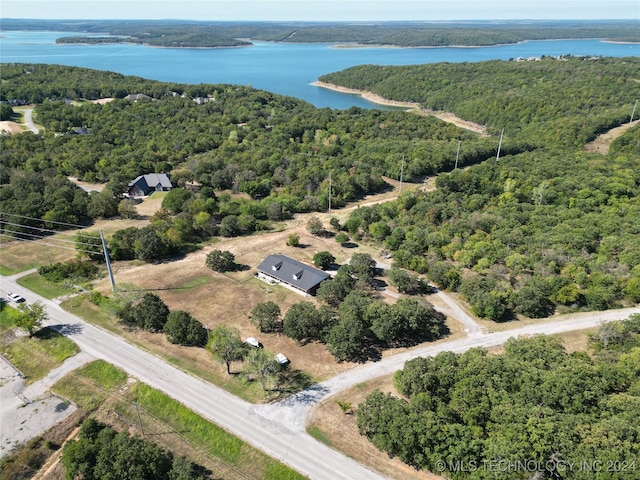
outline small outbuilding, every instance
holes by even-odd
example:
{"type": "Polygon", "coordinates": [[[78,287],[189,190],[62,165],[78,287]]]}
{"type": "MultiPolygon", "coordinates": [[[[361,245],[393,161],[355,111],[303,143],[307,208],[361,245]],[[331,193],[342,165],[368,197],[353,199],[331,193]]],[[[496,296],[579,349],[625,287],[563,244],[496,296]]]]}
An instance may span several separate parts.
{"type": "Polygon", "coordinates": [[[257,274],[260,279],[274,283],[278,283],[298,293],[305,295],[313,295],[321,282],[327,279],[330,275],[323,271],[309,265],[280,254],[271,254],[264,259],[257,268],[257,274]]]}
{"type": "Polygon", "coordinates": [[[139,175],[137,178],[128,184],[128,194],[132,197],[139,197],[146,196],[156,191],[169,191],[173,188],[170,180],[168,174],[162,173],[158,174],[154,173],[152,174],[139,175]]]}

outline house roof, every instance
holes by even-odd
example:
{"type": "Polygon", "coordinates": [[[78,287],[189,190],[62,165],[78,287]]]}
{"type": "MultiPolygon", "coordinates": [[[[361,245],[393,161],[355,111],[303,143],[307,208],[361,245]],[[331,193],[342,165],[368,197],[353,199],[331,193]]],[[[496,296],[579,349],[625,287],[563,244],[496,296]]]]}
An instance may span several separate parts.
{"type": "Polygon", "coordinates": [[[168,175],[163,173],[159,174],[154,173],[152,174],[147,174],[139,176],[134,180],[127,185],[130,187],[136,185],[143,191],[147,191],[150,189],[155,189],[158,184],[163,188],[171,189],[172,185],[168,175]]]}
{"type": "Polygon", "coordinates": [[[264,259],[256,269],[261,272],[283,282],[296,287],[306,292],[310,290],[329,277],[328,273],[301,262],[280,254],[271,254],[264,259]]]}

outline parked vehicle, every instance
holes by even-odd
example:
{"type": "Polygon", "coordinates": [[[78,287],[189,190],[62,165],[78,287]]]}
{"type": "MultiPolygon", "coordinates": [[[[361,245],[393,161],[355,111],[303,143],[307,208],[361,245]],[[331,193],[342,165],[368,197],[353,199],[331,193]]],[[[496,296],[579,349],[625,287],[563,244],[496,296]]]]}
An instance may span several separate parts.
{"type": "Polygon", "coordinates": [[[283,354],[281,353],[277,353],[274,358],[279,364],[284,366],[285,365],[289,364],[290,360],[283,354]]]}
{"type": "Polygon", "coordinates": [[[21,295],[14,293],[8,293],[7,297],[8,297],[10,301],[15,301],[13,302],[20,303],[25,302],[25,300],[21,295]]]}

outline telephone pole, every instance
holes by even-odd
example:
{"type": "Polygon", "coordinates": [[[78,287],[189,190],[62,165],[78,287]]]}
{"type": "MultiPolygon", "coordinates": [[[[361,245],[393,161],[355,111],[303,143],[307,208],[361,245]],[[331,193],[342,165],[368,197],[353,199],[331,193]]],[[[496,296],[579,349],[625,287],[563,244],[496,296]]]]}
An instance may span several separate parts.
{"type": "Polygon", "coordinates": [[[328,209],[328,213],[331,214],[331,203],[332,187],[331,172],[329,172],[329,192],[328,209]]]}
{"type": "Polygon", "coordinates": [[[501,132],[501,136],[500,137],[498,149],[496,158],[496,162],[499,161],[500,152],[503,138],[504,131],[504,127],[501,132]]]}
{"type": "Polygon", "coordinates": [[[399,194],[402,192],[403,172],[404,164],[404,154],[402,157],[401,170],[400,175],[399,194]]]}
{"type": "Polygon", "coordinates": [[[116,291],[115,282],[110,262],[110,260],[106,243],[102,229],[100,229],[100,237],[102,242],[103,250],[107,267],[112,290],[114,292],[116,291]]]}

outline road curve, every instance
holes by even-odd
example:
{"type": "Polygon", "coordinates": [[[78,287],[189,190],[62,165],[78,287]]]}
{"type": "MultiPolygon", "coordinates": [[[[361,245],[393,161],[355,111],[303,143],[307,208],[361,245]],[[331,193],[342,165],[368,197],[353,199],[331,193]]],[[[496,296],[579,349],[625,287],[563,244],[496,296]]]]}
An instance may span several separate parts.
{"type": "Polygon", "coordinates": [[[384,359],[378,362],[361,365],[273,405],[254,405],[244,401],[213,385],[190,375],[170,365],[160,358],[139,349],[118,336],[96,327],[65,311],[54,302],[43,298],[16,284],[14,277],[2,277],[2,294],[11,291],[21,294],[30,302],[41,300],[46,306],[51,318],[47,324],[75,341],[84,352],[113,364],[139,380],[165,393],[199,414],[229,431],[256,447],[312,479],[325,480],[352,479],[381,479],[385,477],[315,440],[304,431],[305,419],[314,405],[348,387],[400,369],[407,360],[420,356],[434,355],[442,351],[462,352],[474,347],[491,347],[500,345],[511,337],[541,333],[554,334],[598,326],[602,322],[626,318],[631,314],[640,312],[640,307],[578,315],[569,319],[552,323],[534,324],[509,331],[472,336],[458,340],[425,345],[384,359]]]}
{"type": "Polygon", "coordinates": [[[33,107],[30,107],[24,110],[24,121],[27,128],[35,134],[39,134],[40,132],[39,128],[36,126],[33,120],[33,107]]]}

